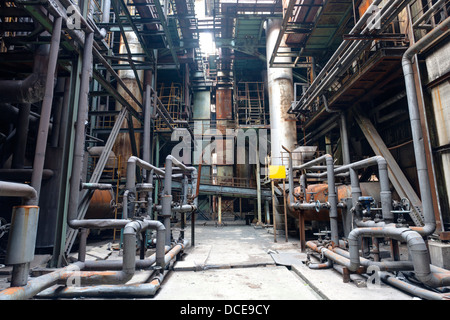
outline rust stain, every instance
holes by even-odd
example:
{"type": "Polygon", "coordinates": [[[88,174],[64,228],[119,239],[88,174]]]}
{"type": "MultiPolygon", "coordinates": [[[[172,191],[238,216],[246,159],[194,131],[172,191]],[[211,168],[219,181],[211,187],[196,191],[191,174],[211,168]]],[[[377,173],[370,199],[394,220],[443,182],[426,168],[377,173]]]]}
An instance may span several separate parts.
{"type": "Polygon", "coordinates": [[[12,296],[18,294],[22,292],[24,292],[25,289],[22,287],[10,287],[10,288],[3,290],[0,294],[2,296],[12,296]]]}

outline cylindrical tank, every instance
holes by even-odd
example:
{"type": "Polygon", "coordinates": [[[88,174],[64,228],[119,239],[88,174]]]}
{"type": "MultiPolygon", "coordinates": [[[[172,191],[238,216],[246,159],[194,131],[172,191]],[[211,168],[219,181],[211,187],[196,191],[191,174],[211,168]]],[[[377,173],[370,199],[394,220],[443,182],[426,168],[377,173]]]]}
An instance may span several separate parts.
{"type": "MultiPolygon", "coordinates": [[[[313,201],[319,201],[322,203],[328,202],[328,184],[321,183],[319,184],[312,184],[306,187],[306,202],[310,202],[313,196],[313,201]]],[[[380,201],[380,186],[378,182],[364,182],[359,185],[363,196],[372,196],[378,204],[380,201]]],[[[329,221],[329,209],[323,209],[318,212],[315,210],[302,210],[306,221],[329,221]]],[[[336,187],[337,191],[337,199],[338,203],[347,198],[351,198],[351,185],[340,185],[336,187]]],[[[300,187],[296,187],[294,190],[295,195],[301,193],[300,187]]],[[[338,210],[339,220],[341,219],[341,215],[340,210],[338,210]]],[[[293,213],[297,216],[299,213],[293,213]]]]}
{"type": "Polygon", "coordinates": [[[95,190],[90,202],[88,209],[85,216],[85,219],[103,219],[114,218],[114,196],[110,190],[95,190]]]}

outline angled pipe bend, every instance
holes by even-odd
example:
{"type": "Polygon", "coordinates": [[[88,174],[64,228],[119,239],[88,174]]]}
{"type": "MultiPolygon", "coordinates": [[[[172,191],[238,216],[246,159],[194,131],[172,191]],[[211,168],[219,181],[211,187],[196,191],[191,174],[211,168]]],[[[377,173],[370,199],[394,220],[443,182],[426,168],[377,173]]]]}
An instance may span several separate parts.
{"type": "Polygon", "coordinates": [[[358,238],[362,236],[388,237],[399,241],[406,242],[411,258],[416,278],[424,284],[433,287],[440,287],[450,285],[450,272],[433,272],[430,266],[431,262],[427,246],[422,236],[417,232],[408,228],[397,228],[393,225],[385,227],[363,228],[357,228],[351,231],[348,237],[350,259],[350,263],[348,267],[351,271],[356,271],[361,265],[359,254],[358,238]]]}

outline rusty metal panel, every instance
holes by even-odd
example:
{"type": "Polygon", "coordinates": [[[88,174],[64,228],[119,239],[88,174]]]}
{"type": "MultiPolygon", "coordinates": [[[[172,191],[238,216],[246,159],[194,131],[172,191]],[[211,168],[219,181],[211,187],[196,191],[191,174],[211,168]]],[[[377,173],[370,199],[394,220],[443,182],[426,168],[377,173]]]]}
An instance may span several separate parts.
{"type": "Polygon", "coordinates": [[[233,183],[233,178],[234,174],[233,170],[234,170],[233,166],[217,166],[217,180],[219,185],[232,185],[233,183]]]}
{"type": "Polygon", "coordinates": [[[221,120],[230,119],[231,121],[232,117],[232,90],[227,88],[223,88],[225,89],[218,89],[216,92],[216,119],[221,120]]]}

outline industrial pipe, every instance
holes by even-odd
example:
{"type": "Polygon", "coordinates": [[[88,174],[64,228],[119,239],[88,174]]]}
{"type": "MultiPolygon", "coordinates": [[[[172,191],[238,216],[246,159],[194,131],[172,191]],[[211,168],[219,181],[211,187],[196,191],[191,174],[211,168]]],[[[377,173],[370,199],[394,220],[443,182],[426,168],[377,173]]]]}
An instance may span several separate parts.
{"type": "Polygon", "coordinates": [[[31,180],[31,184],[36,190],[39,197],[42,182],[42,178],[44,166],[45,156],[47,146],[48,134],[53,100],[55,81],[55,74],[57,70],[57,64],[60,42],[62,26],[62,17],[54,17],[53,30],[51,40],[45,84],[45,88],[41,111],[34,158],[33,165],[33,171],[31,180]]]}
{"type": "MultiPolygon", "coordinates": [[[[77,287],[73,286],[62,288],[51,288],[42,292],[35,297],[40,298],[76,298],[81,296],[93,298],[98,297],[130,298],[141,298],[154,296],[159,289],[166,274],[160,273],[152,276],[150,282],[135,284],[113,285],[101,285],[85,287],[77,287]]],[[[187,242],[185,239],[184,241],[176,244],[165,256],[165,261],[167,265],[187,246],[187,242]]]]}
{"type": "Polygon", "coordinates": [[[80,179],[83,165],[85,138],[85,124],[88,111],[89,83],[90,74],[93,60],[92,55],[94,36],[93,32],[86,33],[86,36],[83,52],[83,59],[81,71],[81,76],[79,98],[79,103],[75,135],[73,161],[72,171],[70,181],[70,189],[68,211],[67,220],[69,227],[76,229],[78,226],[76,224],[79,202],[80,186],[80,179]]]}
{"type": "Polygon", "coordinates": [[[399,241],[406,242],[412,261],[416,278],[424,284],[433,287],[441,287],[450,285],[450,271],[443,273],[438,273],[432,272],[430,265],[431,263],[429,253],[425,242],[419,233],[408,228],[396,228],[394,225],[382,228],[378,227],[372,228],[357,228],[352,230],[348,237],[350,260],[349,270],[356,271],[361,265],[359,254],[359,238],[364,236],[369,237],[388,237],[399,241]]]}
{"type": "MultiPolygon", "coordinates": [[[[194,180],[196,183],[197,175],[197,169],[194,167],[186,166],[181,162],[171,155],[166,156],[165,168],[164,183],[164,188],[161,201],[161,214],[164,218],[164,224],[169,231],[170,229],[170,218],[172,214],[172,171],[174,165],[184,172],[190,172],[194,184],[194,180]]],[[[170,245],[171,239],[170,232],[166,236],[166,245],[170,245]]],[[[198,198],[194,198],[194,205],[197,209],[197,204],[198,198]]]]}
{"type": "Polygon", "coordinates": [[[163,272],[166,264],[164,240],[165,238],[165,229],[161,222],[150,220],[145,220],[141,221],[138,220],[134,221],[128,221],[124,228],[124,251],[121,271],[89,272],[80,270],[84,269],[86,263],[78,262],[48,274],[39,277],[30,281],[23,287],[12,287],[0,292],[0,300],[18,300],[31,298],[43,290],[58,283],[67,284],[69,280],[75,277],[80,280],[80,284],[85,284],[124,283],[130,280],[134,275],[136,268],[136,237],[137,233],[142,232],[150,228],[157,230],[157,244],[155,260],[159,270],[163,272]]]}
{"type": "Polygon", "coordinates": [[[351,184],[352,188],[352,201],[355,206],[358,201],[358,197],[361,196],[361,191],[359,185],[359,180],[358,176],[356,172],[359,169],[374,165],[378,165],[380,187],[381,191],[380,193],[383,219],[388,223],[393,222],[394,218],[392,211],[392,198],[390,189],[389,182],[387,167],[387,162],[383,157],[379,156],[376,156],[359,161],[338,167],[334,171],[336,174],[341,173],[346,171],[350,171],[351,184]]]}
{"type": "Polygon", "coordinates": [[[32,187],[26,184],[16,183],[12,182],[0,181],[0,196],[7,197],[20,197],[24,199],[26,204],[30,205],[37,204],[37,194],[36,190],[32,187]]]}
{"type": "Polygon", "coordinates": [[[39,208],[37,205],[37,191],[29,185],[9,182],[0,181],[0,196],[22,197],[25,201],[26,205],[15,206],[12,213],[10,230],[5,261],[6,265],[13,265],[11,281],[11,286],[18,287],[23,286],[27,283],[30,263],[34,259],[34,255],[39,214],[39,208]]]}
{"type": "MultiPolygon", "coordinates": [[[[338,227],[338,222],[337,199],[335,181],[335,170],[332,156],[328,154],[319,157],[299,166],[294,167],[292,164],[292,155],[289,153],[289,164],[290,164],[288,176],[289,180],[289,187],[290,191],[289,196],[289,202],[288,206],[291,210],[300,209],[305,209],[304,205],[307,205],[306,209],[309,209],[311,204],[299,203],[295,204],[293,193],[293,170],[301,170],[309,168],[321,163],[326,162],[326,172],[328,184],[328,204],[321,207],[331,210],[329,212],[332,243],[337,246],[339,242],[338,227]]],[[[317,208],[316,204],[313,208],[317,208]]]]}
{"type": "Polygon", "coordinates": [[[31,280],[23,287],[11,287],[0,292],[0,300],[24,300],[29,299],[33,297],[40,292],[56,284],[60,279],[65,272],[72,270],[79,270],[84,267],[84,263],[80,262],[76,262],[72,264],[65,267],[52,272],[41,276],[31,280]]]}
{"type": "Polygon", "coordinates": [[[407,49],[402,58],[402,66],[404,75],[411,128],[413,140],[415,158],[423,211],[424,219],[424,227],[414,228],[422,235],[430,235],[435,231],[436,227],[430,182],[428,174],[428,170],[425,156],[426,152],[423,137],[417,94],[414,79],[414,73],[411,59],[432,42],[444,34],[448,32],[448,27],[450,23],[450,17],[447,18],[418,41],[407,49]]]}

